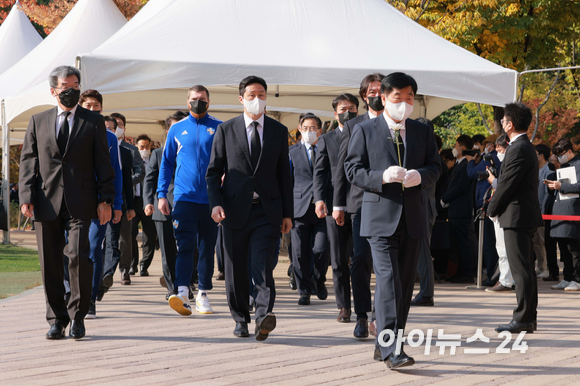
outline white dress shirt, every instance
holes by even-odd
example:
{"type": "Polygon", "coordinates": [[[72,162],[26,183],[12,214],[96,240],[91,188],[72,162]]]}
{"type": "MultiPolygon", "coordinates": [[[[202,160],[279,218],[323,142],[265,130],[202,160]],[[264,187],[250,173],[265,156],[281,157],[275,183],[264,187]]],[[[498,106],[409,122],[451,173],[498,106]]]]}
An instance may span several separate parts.
{"type": "Polygon", "coordinates": [[[377,115],[374,115],[369,109],[368,111],[368,115],[369,119],[372,119],[377,118],[377,115]]]}
{"type": "MultiPolygon", "coordinates": [[[[67,113],[59,106],[57,106],[57,111],[56,132],[56,137],[57,139],[59,134],[60,130],[60,129],[64,122],[65,113],[67,113]]],[[[69,136],[73,127],[74,117],[75,116],[78,105],[74,105],[76,106],[70,111],[69,110],[70,114],[68,118],[69,128],[69,136]]]]}
{"type": "MultiPolygon", "coordinates": [[[[393,131],[392,127],[397,124],[394,120],[387,115],[386,110],[382,113],[389,127],[390,132],[392,138],[395,138],[394,133],[394,129],[393,131]]],[[[400,135],[403,142],[403,144],[406,148],[406,129],[405,122],[407,121],[402,121],[398,123],[403,127],[400,131],[400,135]]]]}
{"type": "MultiPolygon", "coordinates": [[[[250,153],[251,155],[251,136],[255,127],[251,123],[255,121],[254,120],[244,113],[244,119],[246,127],[246,131],[249,148],[250,153]]],[[[260,139],[260,143],[262,146],[263,142],[263,136],[264,118],[264,114],[262,114],[256,121],[258,122],[258,126],[257,128],[260,139]]]]}

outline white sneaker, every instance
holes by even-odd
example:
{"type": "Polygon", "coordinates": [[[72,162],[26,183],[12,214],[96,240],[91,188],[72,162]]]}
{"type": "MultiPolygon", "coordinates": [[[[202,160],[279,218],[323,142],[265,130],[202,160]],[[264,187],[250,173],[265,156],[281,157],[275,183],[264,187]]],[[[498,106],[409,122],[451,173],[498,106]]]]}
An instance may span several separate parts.
{"type": "Polygon", "coordinates": [[[574,281],[571,281],[568,286],[563,289],[566,291],[580,291],[580,284],[574,281]]]}
{"type": "Polygon", "coordinates": [[[202,292],[201,296],[196,297],[196,310],[201,314],[211,314],[214,312],[213,311],[210,305],[209,300],[206,294],[202,292]]]}
{"type": "Polygon", "coordinates": [[[542,273],[537,274],[537,278],[540,279],[541,279],[545,278],[549,276],[549,271],[545,270],[547,271],[540,272],[542,273]]]}
{"type": "Polygon", "coordinates": [[[184,316],[188,316],[192,314],[191,306],[190,305],[187,296],[181,293],[177,295],[171,295],[168,300],[170,307],[180,314],[184,316]]]}
{"type": "Polygon", "coordinates": [[[566,281],[567,280],[563,280],[558,284],[550,287],[555,290],[561,290],[565,289],[569,284],[570,286],[570,282],[566,281]]]}

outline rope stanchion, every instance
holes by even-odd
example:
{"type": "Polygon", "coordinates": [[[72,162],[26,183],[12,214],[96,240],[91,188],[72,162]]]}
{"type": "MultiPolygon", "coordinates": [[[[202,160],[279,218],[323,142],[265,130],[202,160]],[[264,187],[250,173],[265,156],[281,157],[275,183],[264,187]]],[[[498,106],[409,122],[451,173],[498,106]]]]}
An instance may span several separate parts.
{"type": "Polygon", "coordinates": [[[558,215],[542,215],[543,220],[552,220],[571,221],[580,221],[580,216],[576,216],[558,215]]]}

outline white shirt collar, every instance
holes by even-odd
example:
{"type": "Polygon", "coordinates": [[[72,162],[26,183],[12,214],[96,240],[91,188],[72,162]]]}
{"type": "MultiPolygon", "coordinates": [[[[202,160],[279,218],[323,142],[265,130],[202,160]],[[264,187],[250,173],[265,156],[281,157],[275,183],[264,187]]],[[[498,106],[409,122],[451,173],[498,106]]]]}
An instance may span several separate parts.
{"type": "MultiPolygon", "coordinates": [[[[383,116],[387,123],[390,129],[392,130],[392,127],[396,124],[397,124],[392,118],[387,115],[386,110],[383,112],[383,116]]],[[[402,125],[403,129],[405,129],[405,121],[402,121],[398,123],[401,125],[402,125]]]]}
{"type": "Polygon", "coordinates": [[[456,164],[458,164],[462,162],[465,158],[465,156],[462,157],[457,159],[456,164]]]}
{"type": "Polygon", "coordinates": [[[374,115],[371,111],[372,110],[368,110],[368,113],[369,119],[373,119],[378,117],[378,115],[374,115]]]}
{"type": "Polygon", "coordinates": [[[310,149],[313,145],[316,150],[317,144],[317,143],[314,145],[307,144],[307,143],[302,140],[302,144],[306,147],[307,150],[311,150],[310,149]]]}
{"type": "Polygon", "coordinates": [[[342,128],[339,124],[337,127],[337,129],[341,132],[343,132],[343,126],[342,128]]]}
{"type": "MultiPolygon", "coordinates": [[[[64,111],[58,104],[57,107],[57,116],[60,116],[64,111]]],[[[78,106],[79,105],[75,105],[69,112],[72,114],[70,115],[74,115],[76,114],[76,110],[78,106]]],[[[70,116],[69,117],[70,119],[70,116]]]]}
{"type": "MultiPolygon", "coordinates": [[[[254,120],[251,118],[244,112],[243,116],[244,116],[245,125],[246,129],[248,129],[254,120]]],[[[256,120],[263,129],[264,126],[264,114],[263,114],[256,120]]]]}
{"type": "Polygon", "coordinates": [[[527,135],[527,132],[523,132],[525,133],[521,133],[517,135],[512,139],[511,139],[509,143],[511,144],[512,143],[517,139],[522,136],[527,135]]]}

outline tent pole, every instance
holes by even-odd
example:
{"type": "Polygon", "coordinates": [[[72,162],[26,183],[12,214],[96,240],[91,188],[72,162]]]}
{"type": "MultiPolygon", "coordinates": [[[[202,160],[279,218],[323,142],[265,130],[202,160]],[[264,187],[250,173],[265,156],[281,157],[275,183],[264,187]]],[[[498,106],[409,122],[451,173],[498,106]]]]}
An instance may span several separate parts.
{"type": "Polygon", "coordinates": [[[517,91],[519,88],[519,82],[522,75],[530,73],[550,72],[555,71],[565,70],[580,69],[580,66],[571,66],[567,67],[563,67],[549,68],[532,70],[528,70],[520,72],[519,72],[517,77],[515,86],[516,88],[516,99],[517,97],[517,91]]]}
{"type": "Polygon", "coordinates": [[[75,60],[75,66],[80,72],[81,68],[81,57],[79,56],[77,56],[75,60]]]}
{"type": "Polygon", "coordinates": [[[2,157],[3,175],[2,184],[2,191],[3,203],[6,211],[7,225],[8,230],[3,232],[3,244],[10,244],[10,205],[9,192],[10,170],[10,151],[9,130],[6,121],[5,106],[5,102],[4,98],[1,102],[2,130],[3,145],[2,157]]]}

